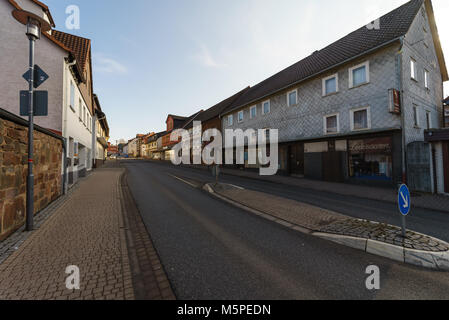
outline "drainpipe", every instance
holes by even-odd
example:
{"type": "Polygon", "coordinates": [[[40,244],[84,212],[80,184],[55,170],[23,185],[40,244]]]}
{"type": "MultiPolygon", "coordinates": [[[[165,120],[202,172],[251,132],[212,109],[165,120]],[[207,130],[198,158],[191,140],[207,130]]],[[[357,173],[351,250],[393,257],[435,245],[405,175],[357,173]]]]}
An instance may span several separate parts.
{"type": "Polygon", "coordinates": [[[404,43],[404,37],[400,37],[400,43],[401,43],[397,58],[398,58],[398,64],[399,68],[398,73],[398,83],[400,95],[401,105],[401,124],[402,146],[402,183],[405,184],[407,183],[407,172],[406,165],[407,167],[406,155],[406,146],[405,123],[405,107],[404,102],[403,79],[403,66],[402,51],[404,43]]]}
{"type": "Polygon", "coordinates": [[[63,177],[62,190],[62,194],[65,195],[67,194],[67,140],[64,136],[63,139],[63,149],[64,153],[63,158],[63,177]]]}

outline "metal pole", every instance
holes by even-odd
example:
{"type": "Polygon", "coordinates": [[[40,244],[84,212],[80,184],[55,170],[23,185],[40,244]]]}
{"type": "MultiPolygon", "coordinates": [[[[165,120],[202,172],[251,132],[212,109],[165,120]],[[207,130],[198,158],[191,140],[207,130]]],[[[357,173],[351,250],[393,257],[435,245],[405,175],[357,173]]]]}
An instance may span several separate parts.
{"type": "Polygon", "coordinates": [[[26,221],[26,231],[32,231],[34,226],[34,185],[33,162],[33,158],[34,140],[33,142],[34,125],[33,120],[34,122],[33,94],[34,84],[34,49],[35,39],[31,36],[29,36],[29,68],[30,72],[29,85],[29,100],[28,119],[29,123],[28,138],[28,165],[27,188],[26,221]]]}
{"type": "Polygon", "coordinates": [[[406,238],[406,217],[403,215],[401,215],[402,225],[402,234],[403,238],[406,238]]]}

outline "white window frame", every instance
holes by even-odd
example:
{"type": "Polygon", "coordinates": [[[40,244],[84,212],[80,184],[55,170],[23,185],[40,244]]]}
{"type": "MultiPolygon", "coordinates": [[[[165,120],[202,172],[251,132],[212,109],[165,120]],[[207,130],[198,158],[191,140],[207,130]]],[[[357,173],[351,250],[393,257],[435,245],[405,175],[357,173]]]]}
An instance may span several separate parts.
{"type": "Polygon", "coordinates": [[[349,69],[349,89],[354,88],[370,83],[370,62],[369,60],[357,65],[350,68],[349,69]],[[353,71],[362,67],[365,66],[366,74],[366,82],[358,85],[356,86],[354,86],[353,80],[353,71]]]}
{"type": "Polygon", "coordinates": [[[339,92],[339,82],[338,73],[332,75],[322,79],[322,95],[323,97],[334,94],[339,92]],[[326,90],[326,82],[329,80],[333,79],[334,77],[336,80],[336,90],[335,92],[327,93],[326,90]]]}
{"type": "Polygon", "coordinates": [[[239,111],[237,115],[238,124],[239,123],[243,123],[244,121],[244,111],[242,110],[243,111],[239,111]],[[242,115],[242,119],[240,121],[240,114],[242,115]]]}
{"type": "Polygon", "coordinates": [[[336,113],[332,114],[326,115],[323,117],[324,127],[324,134],[327,135],[334,135],[340,133],[340,120],[339,113],[336,113]],[[337,132],[333,133],[329,133],[327,129],[327,119],[331,117],[336,117],[337,119],[337,132]]]}
{"type": "Polygon", "coordinates": [[[233,126],[233,115],[231,114],[232,115],[228,115],[227,120],[227,125],[229,126],[233,126]]]}
{"type": "Polygon", "coordinates": [[[424,69],[424,85],[426,89],[430,89],[429,85],[430,73],[428,70],[424,69]]]}
{"type": "Polygon", "coordinates": [[[414,128],[420,128],[420,109],[418,105],[413,104],[412,106],[413,116],[413,124],[414,128]],[[415,120],[415,109],[416,111],[416,123],[415,120]]]}
{"type": "Polygon", "coordinates": [[[288,107],[294,106],[298,104],[298,89],[293,89],[295,90],[292,90],[288,92],[287,93],[286,98],[287,96],[287,103],[288,107]],[[291,93],[295,93],[294,92],[296,93],[296,100],[295,104],[291,105],[290,106],[290,101],[289,97],[291,93]]]}
{"type": "Polygon", "coordinates": [[[265,115],[270,113],[271,111],[271,101],[269,100],[265,100],[267,101],[262,102],[262,115],[265,115]],[[265,112],[265,108],[264,107],[267,102],[268,104],[268,112],[265,112]]]}
{"type": "Polygon", "coordinates": [[[253,119],[257,117],[257,106],[255,105],[253,106],[251,106],[250,109],[250,119],[253,119]],[[253,117],[252,114],[252,110],[255,110],[255,114],[253,117]]]}
{"type": "Polygon", "coordinates": [[[417,80],[417,63],[415,59],[411,57],[410,60],[410,70],[411,74],[410,75],[412,80],[418,81],[417,80]]]}
{"type": "Polygon", "coordinates": [[[426,127],[427,131],[428,130],[432,129],[432,114],[430,110],[426,110],[426,125],[427,127],[427,118],[428,120],[429,126],[428,128],[426,127]]]}
{"type": "Polygon", "coordinates": [[[370,106],[363,106],[365,107],[361,107],[353,109],[350,110],[350,123],[351,131],[363,131],[370,130],[371,128],[371,117],[370,106]],[[359,129],[355,129],[354,126],[354,113],[363,110],[367,110],[367,128],[359,129]]]}

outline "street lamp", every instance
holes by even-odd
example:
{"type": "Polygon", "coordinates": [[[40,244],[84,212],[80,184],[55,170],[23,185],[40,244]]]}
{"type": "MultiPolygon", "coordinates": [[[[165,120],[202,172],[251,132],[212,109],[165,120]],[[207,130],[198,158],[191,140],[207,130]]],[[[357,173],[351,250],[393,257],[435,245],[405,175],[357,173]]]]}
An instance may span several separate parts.
{"type": "Polygon", "coordinates": [[[51,28],[49,23],[40,17],[30,12],[19,10],[15,10],[11,13],[15,19],[26,26],[26,34],[29,40],[29,92],[28,97],[29,101],[28,108],[28,120],[29,124],[28,135],[28,172],[27,181],[26,226],[26,231],[32,231],[34,226],[34,185],[33,162],[33,139],[34,127],[33,118],[34,114],[33,101],[34,79],[34,49],[35,41],[39,39],[41,31],[48,32],[51,28]]]}

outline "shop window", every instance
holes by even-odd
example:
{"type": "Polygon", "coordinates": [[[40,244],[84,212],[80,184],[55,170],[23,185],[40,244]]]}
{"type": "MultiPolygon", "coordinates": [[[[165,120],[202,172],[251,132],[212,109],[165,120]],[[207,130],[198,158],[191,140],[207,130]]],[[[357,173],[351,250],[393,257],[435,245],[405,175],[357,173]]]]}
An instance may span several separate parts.
{"type": "Polygon", "coordinates": [[[362,108],[353,110],[351,110],[351,130],[353,131],[370,129],[371,126],[370,121],[370,110],[367,106],[366,108],[362,108]]]}
{"type": "Polygon", "coordinates": [[[392,140],[389,136],[383,138],[379,138],[355,140],[349,141],[349,161],[350,177],[357,179],[379,180],[390,181],[392,180],[392,140]]]}

